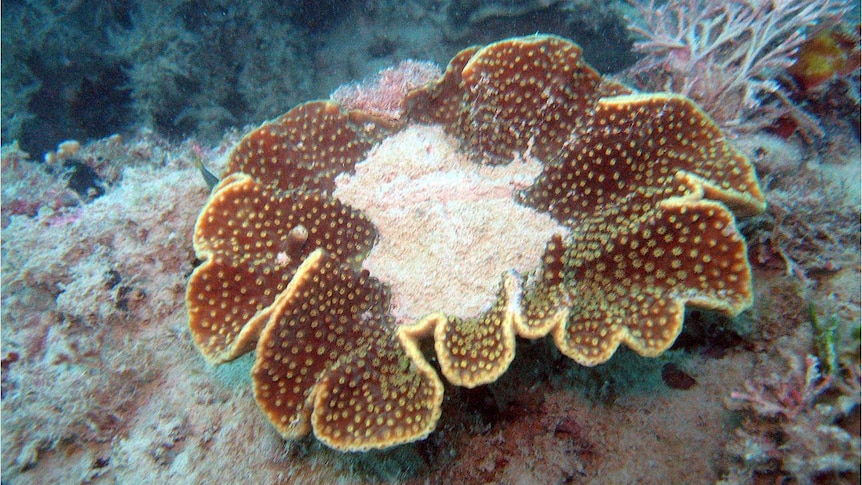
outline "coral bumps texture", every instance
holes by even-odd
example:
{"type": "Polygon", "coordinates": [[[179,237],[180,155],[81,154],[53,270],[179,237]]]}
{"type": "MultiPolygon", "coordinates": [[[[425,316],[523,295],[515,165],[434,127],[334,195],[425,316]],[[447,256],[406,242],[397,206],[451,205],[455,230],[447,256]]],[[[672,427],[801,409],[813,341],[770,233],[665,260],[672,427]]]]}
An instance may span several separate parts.
{"type": "Polygon", "coordinates": [[[191,330],[200,351],[213,363],[225,362],[256,348],[253,378],[256,401],[283,436],[297,439],[310,431],[331,448],[350,451],[383,448],[427,437],[440,419],[444,385],[420,349],[420,339],[432,338],[442,374],[452,384],[471,387],[494,382],[514,359],[516,335],[532,339],[551,335],[559,350],[584,366],[606,362],[621,343],[648,357],[667,351],[680,332],[686,304],[735,315],[751,304],[751,276],[744,243],[733,218],[762,212],[765,203],[749,161],[728,145],[714,122],[687,98],[668,94],[636,94],[624,86],[601,77],[582,61],[578,46],[554,36],[530,36],[463,50],[440,78],[406,94],[403,116],[396,122],[324,101],[304,104],[249,134],[234,150],[227,173],[203,209],[195,228],[194,247],[202,263],[192,275],[187,294],[191,330]],[[511,197],[523,206],[554,220],[561,229],[546,238],[542,254],[528,272],[506,271],[486,309],[469,317],[435,312],[398,324],[390,309],[390,286],[362,266],[378,237],[373,218],[333,196],[338,175],[352,173],[375,143],[416,124],[439,126],[481,165],[509,164],[524,158],[541,161],[541,173],[522,188],[513,186],[511,197]]]}

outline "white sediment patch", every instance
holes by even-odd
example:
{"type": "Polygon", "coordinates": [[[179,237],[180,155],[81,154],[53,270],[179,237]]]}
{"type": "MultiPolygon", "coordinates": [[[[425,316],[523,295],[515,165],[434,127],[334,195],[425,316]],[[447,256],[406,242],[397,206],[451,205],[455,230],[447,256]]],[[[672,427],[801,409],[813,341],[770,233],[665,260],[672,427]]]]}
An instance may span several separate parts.
{"type": "Polygon", "coordinates": [[[437,126],[413,125],[384,140],[373,149],[366,160],[356,165],[356,174],[339,176],[334,195],[344,202],[363,211],[379,229],[379,239],[363,265],[374,276],[389,284],[392,290],[392,313],[400,323],[412,322],[426,314],[438,311],[462,317],[476,316],[493,304],[504,272],[512,269],[524,274],[538,266],[546,243],[553,234],[567,232],[549,216],[516,203],[513,197],[514,191],[528,186],[541,171],[541,163],[528,157],[518,157],[507,165],[493,167],[480,165],[458,149],[458,142],[437,126]]]}

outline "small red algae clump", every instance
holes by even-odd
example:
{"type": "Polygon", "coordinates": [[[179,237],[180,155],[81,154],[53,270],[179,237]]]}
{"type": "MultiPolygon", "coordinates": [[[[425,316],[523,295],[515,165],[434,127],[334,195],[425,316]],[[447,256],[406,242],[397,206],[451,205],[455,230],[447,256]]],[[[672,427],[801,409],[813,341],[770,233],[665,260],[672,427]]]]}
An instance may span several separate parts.
{"type": "Polygon", "coordinates": [[[797,52],[795,62],[788,70],[793,77],[803,90],[809,90],[817,87],[837,77],[848,75],[860,67],[860,44],[859,25],[852,33],[846,26],[839,25],[823,30],[803,43],[797,52]]]}

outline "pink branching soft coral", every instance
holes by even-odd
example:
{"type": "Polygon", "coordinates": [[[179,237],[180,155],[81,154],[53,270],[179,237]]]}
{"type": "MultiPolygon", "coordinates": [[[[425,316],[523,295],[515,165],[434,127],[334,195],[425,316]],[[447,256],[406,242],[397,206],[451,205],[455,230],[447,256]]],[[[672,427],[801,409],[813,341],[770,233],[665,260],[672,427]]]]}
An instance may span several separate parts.
{"type": "Polygon", "coordinates": [[[778,483],[791,476],[795,483],[813,483],[825,478],[833,479],[830,483],[848,483],[859,482],[854,475],[860,468],[860,439],[851,417],[859,413],[860,400],[859,365],[854,364],[835,377],[821,376],[818,358],[809,355],[804,358],[788,357],[790,372],[784,376],[773,375],[757,382],[750,381],[745,384],[745,392],[732,392],[729,407],[745,412],[746,416],[727,448],[733,459],[733,465],[726,475],[724,483],[749,483],[755,474],[773,476],[778,483]]]}
{"type": "Polygon", "coordinates": [[[822,377],[818,369],[818,358],[809,355],[805,358],[804,369],[799,368],[799,363],[797,359],[789,359],[794,368],[790,375],[783,379],[775,376],[768,380],[759,382],[745,381],[745,392],[731,392],[731,399],[743,402],[745,406],[764,416],[773,417],[780,416],[789,419],[795,419],[799,413],[812,406],[815,400],[822,392],[830,387],[832,380],[830,376],[822,377]]]}
{"type": "Polygon", "coordinates": [[[631,71],[644,89],[667,90],[684,94],[696,101],[724,127],[741,130],[753,130],[764,127],[781,116],[791,116],[809,133],[820,135],[821,131],[815,120],[790,101],[774,78],[792,64],[794,54],[812,27],[836,19],[846,11],[848,3],[837,0],[719,0],[669,0],[660,6],[653,0],[628,0],[640,13],[641,20],[630,20],[629,29],[644,38],[634,44],[635,50],[646,55],[631,71]]]}

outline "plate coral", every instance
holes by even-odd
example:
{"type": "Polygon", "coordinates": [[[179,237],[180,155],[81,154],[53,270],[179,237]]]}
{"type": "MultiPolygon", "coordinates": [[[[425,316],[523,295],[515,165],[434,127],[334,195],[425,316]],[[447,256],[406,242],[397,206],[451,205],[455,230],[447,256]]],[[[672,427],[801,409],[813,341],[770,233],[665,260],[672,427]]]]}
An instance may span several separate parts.
{"type": "MultiPolygon", "coordinates": [[[[251,132],[234,148],[227,170],[198,217],[193,244],[201,265],[196,268],[186,289],[190,329],[199,350],[214,365],[256,350],[252,374],[257,402],[279,432],[290,440],[311,432],[326,445],[345,452],[384,448],[426,437],[439,421],[445,385],[421,349],[422,339],[433,339],[439,373],[451,384],[470,388],[492,382],[505,373],[514,357],[516,336],[535,340],[550,335],[562,353],[585,366],[606,362],[622,343],[644,356],[657,356],[669,348],[681,331],[686,305],[735,315],[752,304],[751,271],[735,218],[762,212],[765,203],[750,161],[730,146],[716,124],[688,98],[668,93],[642,94],[600,75],[582,61],[579,47],[560,37],[536,35],[469,48],[454,56],[442,77],[409,92],[395,121],[326,101],[308,102],[251,132]],[[339,177],[350,176],[380,143],[413,126],[437,126],[481,167],[505,166],[527,159],[540,162],[540,173],[526,183],[512,185],[511,200],[554,222],[560,229],[547,236],[532,268],[505,271],[483,311],[466,315],[431,311],[408,322],[393,315],[391,283],[363,266],[381,236],[374,218],[338,198],[339,177]]],[[[436,277],[447,279],[446,267],[436,277]]]]}

